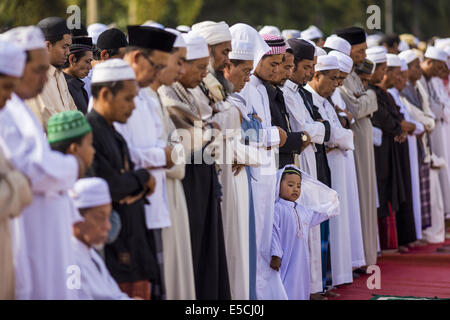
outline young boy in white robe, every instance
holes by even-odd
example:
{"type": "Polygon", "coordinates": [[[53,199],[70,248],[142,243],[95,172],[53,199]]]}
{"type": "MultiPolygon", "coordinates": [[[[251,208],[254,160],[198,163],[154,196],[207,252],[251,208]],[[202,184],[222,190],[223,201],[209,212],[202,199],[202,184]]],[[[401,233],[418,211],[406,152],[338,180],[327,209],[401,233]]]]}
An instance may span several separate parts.
{"type": "Polygon", "coordinates": [[[93,246],[100,246],[104,245],[108,237],[108,233],[111,229],[110,218],[112,210],[111,199],[109,189],[105,180],[98,177],[79,179],[70,193],[76,207],[79,211],[84,220],[74,226],[74,234],[72,240],[76,262],[81,277],[79,289],[79,298],[85,300],[127,300],[131,298],[121,291],[117,284],[110,274],[103,260],[98,253],[94,250],[93,246]]]}
{"type": "Polygon", "coordinates": [[[279,272],[287,295],[289,300],[309,300],[311,283],[308,238],[309,230],[339,213],[339,203],[336,192],[310,177],[294,166],[287,166],[277,172],[277,188],[278,192],[275,206],[272,241],[272,259],[269,267],[279,272]],[[302,189],[306,182],[308,195],[303,196],[302,189]]]}

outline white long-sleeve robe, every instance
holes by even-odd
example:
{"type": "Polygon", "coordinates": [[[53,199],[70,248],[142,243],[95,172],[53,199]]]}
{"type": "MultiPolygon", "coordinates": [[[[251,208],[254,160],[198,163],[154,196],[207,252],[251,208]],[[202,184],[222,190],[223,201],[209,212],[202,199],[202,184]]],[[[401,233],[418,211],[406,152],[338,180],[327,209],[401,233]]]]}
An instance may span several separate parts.
{"type": "MultiPolygon", "coordinates": [[[[302,98],[298,92],[298,85],[289,80],[287,80],[283,88],[283,92],[286,108],[290,116],[290,122],[291,128],[294,132],[298,132],[302,131],[306,132],[310,135],[312,143],[304,149],[302,153],[298,156],[298,167],[312,176],[317,179],[317,171],[315,153],[316,149],[314,143],[322,144],[325,136],[325,127],[322,123],[314,121],[305,106],[302,98]]],[[[309,235],[311,284],[311,294],[323,291],[322,278],[321,245],[320,225],[310,229],[309,235]]]]}
{"type": "Polygon", "coordinates": [[[166,186],[166,176],[164,167],[166,164],[166,158],[164,149],[166,146],[166,142],[163,138],[163,130],[162,123],[157,108],[150,95],[148,88],[141,88],[134,100],[136,107],[131,116],[125,124],[114,123],[115,128],[123,136],[127,143],[132,161],[134,162],[137,169],[153,167],[160,168],[151,170],[151,174],[155,177],[156,185],[154,193],[147,198],[151,204],[145,206],[146,222],[148,229],[161,229],[171,226],[166,186]]]}
{"type": "MultiPolygon", "coordinates": [[[[346,160],[345,162],[346,166],[345,171],[347,175],[345,179],[349,182],[346,184],[347,194],[349,197],[348,206],[348,210],[350,230],[350,235],[352,258],[352,267],[357,268],[366,265],[364,253],[364,246],[362,232],[361,219],[358,184],[354,156],[354,150],[348,150],[344,152],[346,160]]],[[[331,97],[334,104],[344,110],[347,109],[345,102],[341,95],[340,90],[336,90],[331,97]]]]}
{"type": "Polygon", "coordinates": [[[74,265],[74,256],[71,243],[72,225],[81,218],[67,192],[73,185],[78,177],[78,162],[73,156],[51,150],[39,121],[24,102],[15,93],[0,113],[0,133],[9,151],[10,158],[8,160],[30,180],[33,196],[32,204],[24,209],[21,216],[13,221],[12,228],[16,283],[16,299],[75,299],[77,295],[76,289],[70,289],[67,285],[68,277],[72,275],[67,273],[69,266],[74,265]]]}
{"type": "MultiPolygon", "coordinates": [[[[270,268],[271,252],[271,239],[273,223],[273,216],[275,199],[276,177],[276,163],[274,150],[266,150],[260,147],[259,152],[261,167],[251,168],[252,180],[252,189],[255,218],[256,239],[257,247],[257,266],[256,293],[258,299],[288,299],[280,279],[277,275],[275,271],[270,268]]],[[[262,127],[267,138],[265,142],[267,147],[272,146],[278,146],[280,141],[278,130],[271,125],[271,118],[269,102],[267,92],[260,79],[253,75],[243,90],[249,90],[244,92],[247,105],[252,106],[262,121],[262,127]]]]}
{"type": "Polygon", "coordinates": [[[338,192],[340,200],[340,215],[330,219],[330,246],[332,281],[332,285],[336,286],[341,284],[353,282],[352,269],[352,262],[349,214],[349,204],[352,200],[351,195],[347,194],[347,189],[346,185],[351,182],[347,180],[348,175],[346,171],[346,150],[354,150],[353,137],[353,132],[341,126],[334,109],[328,101],[307,85],[305,89],[311,92],[314,104],[319,108],[319,112],[324,120],[329,121],[331,129],[330,132],[330,140],[325,144],[329,148],[337,148],[327,152],[327,157],[331,174],[332,188],[338,192]]]}
{"type": "Polygon", "coordinates": [[[103,260],[100,256],[94,249],[87,246],[78,239],[73,236],[72,239],[72,244],[74,249],[76,265],[80,268],[81,282],[79,293],[79,299],[84,300],[130,300],[131,298],[120,290],[117,284],[110,274],[103,260]]]}
{"type": "Polygon", "coordinates": [[[310,285],[310,266],[308,237],[311,228],[318,225],[328,219],[328,215],[314,212],[295,202],[288,201],[280,198],[275,205],[274,220],[272,240],[272,256],[277,256],[281,258],[280,276],[287,294],[289,300],[309,300],[311,290],[310,285]]]}

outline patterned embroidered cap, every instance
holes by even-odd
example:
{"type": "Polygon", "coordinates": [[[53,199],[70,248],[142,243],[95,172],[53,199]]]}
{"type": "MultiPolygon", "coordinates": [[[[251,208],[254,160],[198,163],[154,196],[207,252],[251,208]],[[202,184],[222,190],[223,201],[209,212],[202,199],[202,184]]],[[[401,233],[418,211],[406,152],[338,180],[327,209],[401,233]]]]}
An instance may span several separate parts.
{"type": "Polygon", "coordinates": [[[92,131],[91,127],[87,120],[81,112],[76,110],[71,110],[58,113],[50,117],[47,128],[48,138],[49,143],[52,144],[58,142],[65,141],[79,137],[83,136],[92,131]]]}

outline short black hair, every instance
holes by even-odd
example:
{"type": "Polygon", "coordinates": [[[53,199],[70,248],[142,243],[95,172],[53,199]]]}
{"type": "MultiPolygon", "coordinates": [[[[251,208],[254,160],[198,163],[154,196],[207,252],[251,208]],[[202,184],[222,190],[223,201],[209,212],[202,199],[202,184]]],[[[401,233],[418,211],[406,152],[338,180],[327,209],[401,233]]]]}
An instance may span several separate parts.
{"type": "Polygon", "coordinates": [[[67,154],[68,148],[69,148],[71,144],[75,143],[79,145],[81,145],[83,138],[87,135],[83,135],[78,137],[62,141],[57,142],[50,144],[51,149],[55,151],[58,151],[64,154],[67,154]]]}
{"type": "Polygon", "coordinates": [[[101,52],[105,50],[106,50],[109,56],[111,57],[119,54],[119,49],[121,48],[105,49],[101,49],[97,47],[95,47],[93,51],[93,53],[94,59],[98,61],[101,60],[101,52]]]}
{"type": "Polygon", "coordinates": [[[400,39],[398,35],[394,34],[390,34],[383,36],[383,37],[380,41],[380,43],[381,45],[386,44],[387,46],[391,48],[396,44],[398,45],[400,43],[400,39]]]}
{"type": "Polygon", "coordinates": [[[64,34],[62,34],[60,35],[46,38],[46,41],[48,41],[53,45],[54,45],[59,41],[60,41],[64,38],[64,34]]]}
{"type": "MultiPolygon", "coordinates": [[[[91,51],[93,50],[86,50],[84,51],[77,51],[73,53],[70,53],[69,56],[74,55],[75,57],[75,62],[77,62],[82,58],[85,56],[86,52],[91,51]]],[[[70,63],[68,58],[63,66],[63,68],[67,68],[70,67],[70,63]]]]}
{"type": "Polygon", "coordinates": [[[113,81],[115,82],[111,82],[95,83],[91,84],[91,93],[94,98],[97,99],[100,91],[102,88],[106,87],[111,91],[113,95],[116,95],[118,91],[119,91],[124,87],[123,82],[124,81],[113,81]]]}

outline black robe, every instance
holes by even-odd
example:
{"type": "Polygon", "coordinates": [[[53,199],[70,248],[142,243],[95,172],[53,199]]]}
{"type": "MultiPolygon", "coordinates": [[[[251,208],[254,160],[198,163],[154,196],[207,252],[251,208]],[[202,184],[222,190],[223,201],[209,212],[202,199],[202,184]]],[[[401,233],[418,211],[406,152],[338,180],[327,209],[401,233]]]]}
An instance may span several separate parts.
{"type": "Polygon", "coordinates": [[[71,76],[65,73],[64,74],[68,87],[70,93],[78,110],[82,112],[82,113],[86,115],[88,111],[88,107],[89,99],[88,94],[84,87],[85,83],[80,79],[71,76]]]}
{"type": "Polygon", "coordinates": [[[93,109],[87,116],[93,132],[93,145],[96,151],[93,163],[88,172],[90,176],[97,176],[105,179],[109,186],[113,208],[120,216],[122,226],[118,238],[111,244],[105,245],[105,262],[113,278],[118,282],[132,282],[146,280],[153,282],[159,280],[158,270],[152,231],[146,227],[144,206],[147,198],[143,197],[130,205],[118,203],[127,196],[136,196],[147,190],[146,184],[151,176],[145,169],[134,170],[134,165],[130,158],[127,145],[123,137],[113,127],[109,125],[103,117],[93,109]]]}
{"type": "Polygon", "coordinates": [[[396,212],[396,219],[398,242],[400,246],[416,241],[416,234],[413,209],[411,178],[408,141],[401,143],[394,142],[394,137],[400,135],[402,131],[401,127],[401,123],[404,118],[391,95],[386,91],[380,87],[371,85],[370,88],[374,90],[377,96],[378,110],[373,114],[372,121],[373,125],[382,130],[383,134],[382,141],[382,145],[378,147],[374,147],[379,200],[378,217],[383,218],[389,216],[389,209],[388,204],[391,203],[392,210],[396,212]]]}
{"type": "MultiPolygon", "coordinates": [[[[324,144],[315,144],[317,151],[315,152],[317,171],[317,179],[326,185],[331,188],[331,172],[328,163],[325,146],[324,144]]],[[[307,90],[302,87],[299,87],[299,92],[304,102],[306,107],[312,118],[315,121],[323,120],[323,119],[319,111],[318,107],[314,106],[313,101],[312,94],[307,90]]],[[[325,128],[325,133],[324,142],[329,141],[330,137],[330,125],[328,121],[323,121],[325,128]]]]}
{"type": "Polygon", "coordinates": [[[303,143],[302,139],[303,133],[301,132],[292,132],[289,123],[289,116],[286,109],[283,93],[279,88],[274,86],[264,80],[263,83],[266,88],[269,99],[270,110],[271,114],[271,122],[273,126],[277,126],[283,129],[287,134],[287,141],[283,146],[279,148],[279,161],[278,168],[284,168],[286,165],[295,163],[295,154],[300,154],[303,143]]]}
{"type": "MultiPolygon", "coordinates": [[[[220,205],[221,195],[221,186],[217,175],[215,163],[211,165],[202,163],[200,164],[187,164],[185,168],[185,176],[182,182],[184,188],[189,217],[191,241],[196,294],[197,299],[202,300],[231,300],[231,295],[228,273],[223,229],[221,209],[220,205]]],[[[194,163],[193,155],[190,163],[194,163]]]]}

